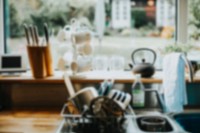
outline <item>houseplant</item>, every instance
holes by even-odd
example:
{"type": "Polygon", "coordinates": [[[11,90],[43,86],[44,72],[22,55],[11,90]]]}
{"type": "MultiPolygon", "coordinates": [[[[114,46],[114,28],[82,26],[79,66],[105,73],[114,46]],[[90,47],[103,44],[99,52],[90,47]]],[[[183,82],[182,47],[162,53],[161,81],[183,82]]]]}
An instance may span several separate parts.
{"type": "Polygon", "coordinates": [[[163,55],[174,52],[179,52],[183,53],[187,55],[187,53],[191,50],[195,48],[193,45],[180,43],[176,43],[174,44],[170,44],[165,46],[164,48],[160,49],[161,54],[163,55]]]}
{"type": "MultiPolygon", "coordinates": [[[[189,55],[187,54],[193,50],[197,50],[200,49],[195,46],[190,44],[177,43],[175,44],[170,44],[166,46],[162,49],[160,49],[161,56],[162,54],[163,56],[170,53],[177,52],[185,54],[186,57],[189,55]]],[[[190,60],[191,64],[193,68],[193,70],[195,73],[198,69],[198,65],[196,61],[194,61],[190,60]]]]}

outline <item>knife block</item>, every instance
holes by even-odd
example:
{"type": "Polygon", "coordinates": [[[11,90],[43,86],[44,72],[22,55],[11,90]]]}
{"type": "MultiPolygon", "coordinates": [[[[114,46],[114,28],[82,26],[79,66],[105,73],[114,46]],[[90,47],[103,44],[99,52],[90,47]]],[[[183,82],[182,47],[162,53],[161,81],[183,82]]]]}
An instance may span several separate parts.
{"type": "Polygon", "coordinates": [[[33,77],[36,78],[44,78],[48,76],[52,76],[54,72],[53,65],[53,63],[50,50],[50,46],[48,45],[46,46],[27,46],[27,50],[29,59],[30,66],[32,73],[33,77]]]}
{"type": "Polygon", "coordinates": [[[28,46],[27,46],[27,50],[29,59],[30,66],[32,73],[33,77],[36,78],[43,78],[47,76],[46,66],[45,59],[45,47],[28,46]]]}

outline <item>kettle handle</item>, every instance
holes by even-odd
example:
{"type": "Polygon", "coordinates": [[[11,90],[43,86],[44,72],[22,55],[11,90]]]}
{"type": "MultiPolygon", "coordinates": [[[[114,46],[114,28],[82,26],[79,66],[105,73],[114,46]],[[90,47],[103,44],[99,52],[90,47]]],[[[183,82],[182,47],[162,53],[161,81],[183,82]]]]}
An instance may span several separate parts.
{"type": "Polygon", "coordinates": [[[135,50],[134,50],[132,54],[131,55],[132,60],[134,65],[137,64],[135,62],[135,58],[134,57],[137,52],[140,51],[144,50],[149,51],[153,53],[154,57],[152,64],[152,66],[155,62],[157,57],[155,51],[149,48],[139,48],[135,50]]]}

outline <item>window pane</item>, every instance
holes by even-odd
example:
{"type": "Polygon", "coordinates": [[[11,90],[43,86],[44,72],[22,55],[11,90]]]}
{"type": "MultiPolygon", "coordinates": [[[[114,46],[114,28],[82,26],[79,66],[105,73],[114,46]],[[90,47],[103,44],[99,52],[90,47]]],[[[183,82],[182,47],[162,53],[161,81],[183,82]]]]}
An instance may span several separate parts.
{"type": "Polygon", "coordinates": [[[57,66],[59,58],[65,56],[68,49],[67,44],[63,45],[58,41],[57,36],[59,32],[65,25],[69,25],[72,18],[77,18],[78,21],[87,25],[94,35],[91,43],[93,47],[93,51],[92,58],[99,54],[105,55],[109,58],[114,55],[119,55],[124,57],[125,59],[126,68],[129,69],[128,63],[131,62],[131,54],[136,48],[143,47],[147,47],[156,50],[163,47],[167,44],[171,44],[174,42],[175,32],[175,0],[129,0],[106,0],[104,4],[105,12],[105,20],[104,24],[105,28],[103,37],[102,38],[102,42],[99,41],[95,20],[95,0],[27,0],[7,0],[6,16],[7,24],[6,30],[7,36],[6,44],[7,44],[7,53],[22,53],[26,55],[26,41],[24,33],[23,24],[25,23],[29,25],[32,24],[37,25],[41,39],[44,37],[43,28],[43,23],[45,22],[49,25],[51,33],[51,39],[52,51],[54,58],[54,64],[57,66]]]}
{"type": "MultiPolygon", "coordinates": [[[[200,5],[199,7],[200,1],[198,0],[188,0],[188,39],[190,43],[196,46],[198,47],[196,48],[200,47],[200,42],[199,44],[200,36],[200,5]]],[[[190,59],[191,60],[198,61],[199,63],[199,56],[200,54],[199,49],[193,49],[188,55],[188,56],[190,59]]]]}

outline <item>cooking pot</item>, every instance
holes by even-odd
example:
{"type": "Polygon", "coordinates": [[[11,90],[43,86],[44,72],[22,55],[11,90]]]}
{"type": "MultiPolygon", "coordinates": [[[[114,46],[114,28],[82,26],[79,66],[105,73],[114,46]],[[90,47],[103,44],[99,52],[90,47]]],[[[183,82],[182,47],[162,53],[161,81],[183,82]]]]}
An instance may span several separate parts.
{"type": "Polygon", "coordinates": [[[95,98],[98,97],[98,94],[95,88],[93,87],[86,87],[82,89],[75,93],[74,96],[70,97],[69,100],[74,102],[74,103],[80,112],[86,111],[85,110],[85,106],[86,108],[90,106],[91,101],[95,98]]]}
{"type": "Polygon", "coordinates": [[[165,125],[166,127],[166,119],[162,117],[158,116],[149,116],[141,118],[141,123],[143,130],[150,132],[162,132],[166,130],[165,127],[166,129],[165,125]]]}
{"type": "Polygon", "coordinates": [[[154,64],[156,59],[156,54],[154,50],[147,48],[140,48],[135,50],[134,50],[131,56],[132,58],[133,66],[132,70],[134,74],[141,74],[141,77],[150,77],[154,74],[155,70],[154,64]],[[146,58],[142,58],[140,63],[136,63],[135,58],[136,53],[140,52],[138,51],[142,52],[140,51],[148,51],[152,53],[153,55],[153,61],[151,63],[147,63],[145,59],[146,58]]]}

